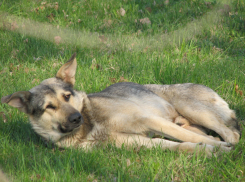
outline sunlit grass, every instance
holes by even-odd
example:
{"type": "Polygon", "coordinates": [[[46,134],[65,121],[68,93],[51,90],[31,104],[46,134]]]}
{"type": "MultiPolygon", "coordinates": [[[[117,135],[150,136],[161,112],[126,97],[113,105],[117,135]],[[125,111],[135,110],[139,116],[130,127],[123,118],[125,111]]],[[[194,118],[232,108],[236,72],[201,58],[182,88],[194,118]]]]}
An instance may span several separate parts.
{"type": "MultiPolygon", "coordinates": [[[[200,13],[204,16],[194,17],[183,12],[182,7],[175,7],[183,5],[189,12],[188,3],[181,3],[174,6],[176,9],[180,8],[179,13],[176,14],[177,19],[189,20],[192,17],[191,21],[187,22],[179,27],[179,23],[183,24],[183,22],[174,22],[174,24],[168,26],[165,31],[159,31],[159,28],[152,27],[152,23],[140,23],[140,19],[139,16],[135,17],[137,21],[132,25],[128,22],[127,26],[132,28],[138,27],[139,29],[131,33],[127,31],[116,31],[111,34],[111,27],[105,25],[103,26],[107,27],[106,31],[91,32],[90,27],[85,27],[78,29],[80,24],[71,18],[71,25],[67,27],[60,26],[57,22],[67,22],[68,20],[62,17],[53,17],[51,22],[37,22],[36,19],[44,18],[43,15],[47,11],[50,9],[55,9],[55,3],[43,3],[34,13],[37,17],[34,18],[35,20],[14,15],[9,14],[2,12],[1,14],[0,26],[4,29],[11,30],[26,35],[57,43],[70,44],[78,46],[81,48],[100,48],[109,49],[142,51],[151,50],[153,51],[160,50],[164,47],[171,45],[180,45],[183,40],[188,41],[192,39],[196,36],[202,34],[204,30],[212,29],[222,19],[223,15],[230,12],[226,9],[223,3],[211,3],[204,7],[213,7],[205,14],[200,9],[200,13]],[[149,34],[145,32],[148,31],[153,32],[149,34]],[[177,30],[172,28],[178,26],[177,30]],[[42,6],[44,10],[40,10],[42,6]],[[137,24],[141,25],[139,28],[137,24]],[[157,31],[153,31],[153,28],[157,31]],[[55,19],[57,19],[55,24],[55,19]]],[[[72,7],[76,9],[81,3],[77,2],[72,7]]],[[[156,21],[154,15],[152,15],[152,21],[156,21]]],[[[98,21],[104,22],[105,19],[100,20],[98,16],[98,21]]],[[[165,9],[167,10],[170,5],[166,5],[165,9]]],[[[203,11],[207,11],[208,9],[203,8],[203,11]]],[[[102,4],[102,8],[107,4],[102,4]]],[[[144,15],[150,15],[149,12],[144,15]]],[[[78,12],[74,11],[74,15],[78,12]]],[[[164,17],[163,13],[160,17],[164,17]]],[[[197,5],[204,5],[201,3],[197,5]]],[[[115,16],[110,19],[116,18],[115,16]]],[[[32,8],[31,11],[35,11],[32,8]]],[[[160,15],[160,12],[156,13],[160,15]]]]}

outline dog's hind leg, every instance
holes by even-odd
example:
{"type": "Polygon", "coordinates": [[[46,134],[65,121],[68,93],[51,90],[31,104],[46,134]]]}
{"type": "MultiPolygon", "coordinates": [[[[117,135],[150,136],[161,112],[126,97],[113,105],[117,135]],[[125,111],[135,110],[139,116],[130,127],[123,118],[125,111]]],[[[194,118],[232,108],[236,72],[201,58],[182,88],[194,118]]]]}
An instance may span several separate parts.
{"type": "Polygon", "coordinates": [[[208,110],[196,110],[193,108],[188,108],[188,106],[182,110],[184,115],[192,120],[195,124],[200,125],[204,127],[212,130],[219,134],[225,141],[230,143],[234,144],[238,143],[240,136],[239,131],[234,129],[234,131],[230,128],[225,125],[224,122],[218,120],[221,120],[221,118],[217,118],[217,116],[210,111],[208,110]]]}
{"type": "Polygon", "coordinates": [[[163,134],[170,138],[176,139],[180,141],[196,143],[200,143],[200,142],[215,146],[229,146],[230,144],[225,142],[213,140],[206,136],[201,135],[191,131],[185,129],[161,117],[155,116],[156,115],[152,115],[148,117],[145,117],[141,119],[142,125],[146,126],[146,128],[150,131],[154,132],[161,135],[163,134]]]}
{"type": "Polygon", "coordinates": [[[220,141],[220,138],[218,137],[214,137],[210,135],[207,134],[207,129],[199,125],[192,124],[192,123],[187,120],[188,119],[181,117],[183,116],[178,116],[173,122],[178,125],[185,129],[186,129],[199,134],[202,135],[203,135],[215,140],[220,141]]]}
{"type": "Polygon", "coordinates": [[[203,127],[196,125],[193,124],[185,118],[181,116],[179,116],[175,118],[173,122],[178,125],[181,126],[181,127],[194,132],[202,135],[207,136],[207,131],[203,127]]]}
{"type": "Polygon", "coordinates": [[[234,144],[238,143],[240,136],[240,134],[234,111],[231,110],[226,102],[215,92],[211,89],[202,85],[190,84],[163,85],[155,85],[149,84],[144,86],[153,92],[173,105],[177,112],[187,119],[193,124],[200,125],[208,129],[214,130],[217,133],[227,142],[234,144]]]}
{"type": "MultiPolygon", "coordinates": [[[[114,137],[113,137],[116,142],[116,147],[120,147],[123,145],[127,147],[138,146],[144,146],[148,148],[156,147],[160,146],[164,150],[168,149],[172,151],[186,151],[192,153],[196,152],[198,154],[204,151],[207,155],[212,156],[213,153],[217,152],[215,147],[210,145],[204,145],[199,143],[183,142],[183,143],[171,141],[163,139],[156,138],[152,139],[139,135],[133,134],[128,134],[116,133],[114,137]]],[[[219,150],[223,152],[227,152],[231,150],[231,148],[229,147],[220,147],[219,150]]]]}

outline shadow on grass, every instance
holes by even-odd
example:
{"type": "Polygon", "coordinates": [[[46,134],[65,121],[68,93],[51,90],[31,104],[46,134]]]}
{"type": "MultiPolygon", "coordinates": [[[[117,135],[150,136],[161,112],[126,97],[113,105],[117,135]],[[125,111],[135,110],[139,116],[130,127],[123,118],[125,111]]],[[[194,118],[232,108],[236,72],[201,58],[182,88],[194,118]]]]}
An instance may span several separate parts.
{"type": "Polygon", "coordinates": [[[9,121],[5,123],[2,121],[0,121],[0,130],[2,137],[7,137],[11,142],[16,143],[21,143],[21,145],[28,145],[31,143],[35,144],[36,145],[40,145],[45,146],[40,137],[33,131],[29,122],[23,120],[20,120],[16,121],[9,121]]]}
{"type": "Polygon", "coordinates": [[[68,48],[63,45],[64,46],[59,46],[49,41],[36,38],[29,36],[23,35],[18,33],[5,30],[0,30],[0,38],[4,44],[3,49],[0,50],[0,55],[2,55],[2,61],[5,62],[11,58],[17,62],[21,63],[22,62],[28,62],[32,63],[37,62],[37,63],[41,61],[38,60],[41,60],[46,57],[52,57],[59,58],[60,56],[67,55],[72,55],[72,51],[73,52],[77,51],[75,50],[77,49],[71,46],[68,48]]]}
{"type": "MultiPolygon", "coordinates": [[[[1,142],[0,147],[1,151],[0,160],[0,165],[2,166],[3,170],[15,177],[24,180],[29,180],[32,178],[36,178],[36,175],[48,179],[50,179],[49,175],[58,175],[57,178],[67,179],[71,177],[75,179],[84,179],[91,175],[95,178],[112,179],[112,176],[108,176],[109,172],[111,174],[118,172],[108,163],[106,156],[108,155],[106,149],[95,149],[95,150],[86,152],[81,149],[75,149],[71,148],[61,149],[50,144],[46,145],[36,133],[32,130],[31,125],[22,119],[17,119],[14,121],[5,123],[0,120],[0,136],[1,142]],[[83,176],[81,176],[81,170],[83,176]]],[[[114,152],[114,146],[108,147],[112,149],[109,153],[114,152]]]]}

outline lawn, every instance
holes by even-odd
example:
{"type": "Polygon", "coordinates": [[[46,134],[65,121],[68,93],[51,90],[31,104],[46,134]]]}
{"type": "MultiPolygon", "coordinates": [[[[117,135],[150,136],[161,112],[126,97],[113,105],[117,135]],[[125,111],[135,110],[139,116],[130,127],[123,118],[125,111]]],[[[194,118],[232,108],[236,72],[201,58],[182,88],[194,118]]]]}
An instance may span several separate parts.
{"type": "Polygon", "coordinates": [[[2,0],[0,4],[0,97],[22,90],[28,90],[37,85],[44,79],[54,76],[61,65],[67,61],[73,53],[77,53],[78,67],[77,71],[75,89],[85,91],[89,93],[97,92],[116,82],[128,81],[143,84],[153,83],[160,84],[170,84],[191,82],[206,85],[214,90],[229,103],[230,107],[235,110],[241,127],[241,139],[231,152],[222,154],[221,156],[208,158],[204,155],[196,155],[183,152],[174,152],[157,148],[150,149],[134,147],[129,150],[115,148],[112,144],[92,151],[86,152],[81,149],[59,149],[51,146],[46,146],[31,128],[27,116],[15,109],[5,104],[0,104],[0,165],[2,170],[11,181],[123,181],[245,181],[245,134],[244,130],[245,104],[245,0],[211,0],[207,1],[201,0],[125,0],[121,1],[115,0],[98,1],[94,0],[58,0],[54,1],[26,0],[2,0]]]}

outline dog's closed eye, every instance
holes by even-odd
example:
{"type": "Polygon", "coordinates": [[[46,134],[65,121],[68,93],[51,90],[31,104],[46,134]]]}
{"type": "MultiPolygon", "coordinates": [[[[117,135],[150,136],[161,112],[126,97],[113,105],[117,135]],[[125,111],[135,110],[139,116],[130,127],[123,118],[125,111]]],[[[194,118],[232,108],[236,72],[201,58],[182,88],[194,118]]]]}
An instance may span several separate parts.
{"type": "Polygon", "coordinates": [[[50,104],[46,106],[46,109],[51,109],[55,110],[56,108],[56,107],[50,104]]]}

